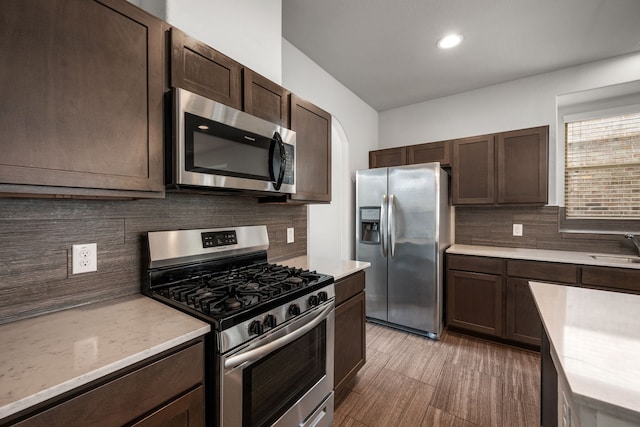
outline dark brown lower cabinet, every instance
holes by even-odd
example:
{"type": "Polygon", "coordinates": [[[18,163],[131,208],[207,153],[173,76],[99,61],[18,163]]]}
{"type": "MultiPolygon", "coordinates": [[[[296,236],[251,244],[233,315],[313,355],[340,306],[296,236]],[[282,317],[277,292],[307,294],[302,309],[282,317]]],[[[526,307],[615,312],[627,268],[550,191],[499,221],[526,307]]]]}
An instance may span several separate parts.
{"type": "Polygon", "coordinates": [[[191,344],[148,361],[141,362],[134,367],[109,376],[109,380],[104,380],[88,385],[56,402],[46,403],[32,413],[19,414],[7,423],[0,425],[62,427],[97,425],[104,426],[134,425],[139,426],[172,426],[197,427],[204,426],[204,343],[200,339],[191,344]]]}
{"type": "Polygon", "coordinates": [[[335,338],[334,359],[334,389],[338,392],[350,381],[365,364],[366,356],[365,325],[365,273],[361,271],[336,282],[335,338]]]}
{"type": "Polygon", "coordinates": [[[447,324],[457,329],[470,331],[507,340],[512,343],[523,344],[528,347],[540,347],[543,327],[529,287],[529,281],[540,281],[569,286],[576,286],[629,293],[640,294],[640,270],[553,262],[497,258],[455,254],[447,254],[447,324]]]}
{"type": "Polygon", "coordinates": [[[456,255],[447,255],[447,320],[449,325],[455,328],[471,331],[498,338],[517,344],[539,347],[542,325],[528,283],[532,279],[545,280],[550,275],[569,281],[576,279],[575,268],[554,263],[543,263],[476,256],[456,255]]]}
{"type": "Polygon", "coordinates": [[[541,342],[542,324],[532,295],[528,285],[529,279],[508,278],[506,288],[506,302],[505,306],[506,310],[505,337],[510,340],[533,345],[540,346],[541,342]]]}
{"type": "Polygon", "coordinates": [[[503,293],[503,281],[502,276],[490,274],[461,271],[449,270],[447,281],[447,317],[448,325],[498,337],[503,335],[503,313],[502,309],[503,293]]]}

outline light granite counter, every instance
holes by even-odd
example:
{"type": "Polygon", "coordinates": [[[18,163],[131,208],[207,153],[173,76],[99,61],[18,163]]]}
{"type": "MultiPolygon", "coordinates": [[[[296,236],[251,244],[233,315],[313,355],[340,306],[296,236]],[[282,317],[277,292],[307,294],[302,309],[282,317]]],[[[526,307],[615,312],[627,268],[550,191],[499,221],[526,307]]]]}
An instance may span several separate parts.
{"type": "Polygon", "coordinates": [[[310,270],[314,270],[319,273],[332,275],[336,281],[351,274],[355,273],[364,269],[371,265],[369,262],[333,259],[305,256],[298,256],[300,257],[293,258],[278,262],[279,264],[297,268],[301,268],[310,270]]]}
{"type": "MultiPolygon", "coordinates": [[[[568,388],[568,402],[573,412],[574,423],[584,427],[597,426],[619,426],[640,425],[640,315],[640,295],[635,295],[534,282],[530,282],[531,290],[551,346],[551,357],[558,373],[558,382],[568,388]]],[[[561,391],[557,398],[562,402],[561,391]]]]}
{"type": "Polygon", "coordinates": [[[88,305],[37,317],[0,325],[0,420],[15,413],[162,352],[205,334],[211,329],[208,324],[142,295],[136,295],[106,302],[88,305]]]}
{"type": "Polygon", "coordinates": [[[634,263],[625,260],[638,257],[613,254],[609,254],[594,252],[585,252],[553,250],[518,248],[455,244],[448,248],[445,252],[452,254],[468,255],[526,260],[553,262],[575,264],[628,268],[633,269],[640,269],[640,262],[634,263]]]}

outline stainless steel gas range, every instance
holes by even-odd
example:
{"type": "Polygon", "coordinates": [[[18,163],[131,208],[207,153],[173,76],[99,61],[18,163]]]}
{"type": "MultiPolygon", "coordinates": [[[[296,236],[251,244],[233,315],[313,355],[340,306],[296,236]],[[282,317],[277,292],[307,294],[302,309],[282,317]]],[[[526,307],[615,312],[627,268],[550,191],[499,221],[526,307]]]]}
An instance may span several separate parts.
{"type": "Polygon", "coordinates": [[[147,295],[210,323],[213,331],[206,339],[206,397],[207,425],[220,427],[251,426],[331,426],[333,418],[334,277],[311,271],[267,263],[268,236],[266,226],[148,232],[149,266],[143,292],[147,295]]]}

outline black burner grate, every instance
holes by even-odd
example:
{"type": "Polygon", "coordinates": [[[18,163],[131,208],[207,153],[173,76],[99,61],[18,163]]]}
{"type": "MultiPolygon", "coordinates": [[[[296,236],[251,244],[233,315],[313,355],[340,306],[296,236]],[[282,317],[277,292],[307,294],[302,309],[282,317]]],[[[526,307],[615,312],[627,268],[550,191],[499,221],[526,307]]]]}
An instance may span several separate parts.
{"type": "Polygon", "coordinates": [[[320,278],[316,272],[274,264],[258,264],[216,272],[210,271],[201,271],[196,275],[189,275],[181,280],[175,281],[156,289],[158,293],[171,300],[176,301],[204,314],[213,316],[228,315],[245,310],[262,303],[296,291],[305,287],[320,278]]]}

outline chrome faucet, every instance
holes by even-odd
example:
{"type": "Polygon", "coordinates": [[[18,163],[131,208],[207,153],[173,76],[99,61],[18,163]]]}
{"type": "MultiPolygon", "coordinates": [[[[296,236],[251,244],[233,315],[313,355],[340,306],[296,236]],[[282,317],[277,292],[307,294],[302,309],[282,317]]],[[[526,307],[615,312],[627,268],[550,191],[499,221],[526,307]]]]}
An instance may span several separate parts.
{"type": "Polygon", "coordinates": [[[625,238],[632,241],[635,245],[638,251],[638,256],[640,256],[640,241],[632,234],[628,233],[624,235],[625,238]]]}

